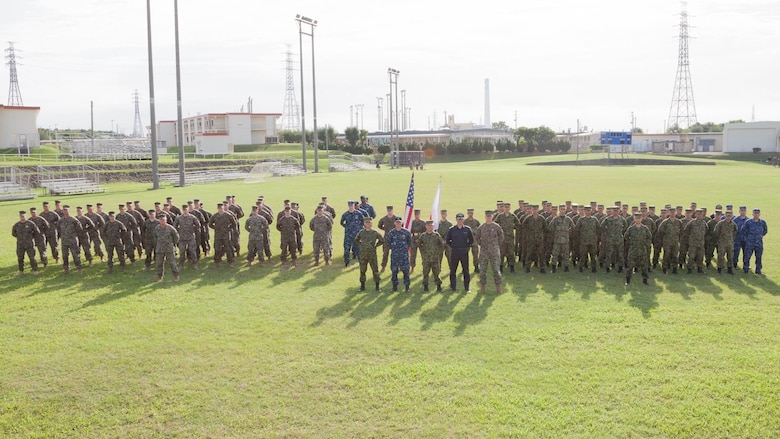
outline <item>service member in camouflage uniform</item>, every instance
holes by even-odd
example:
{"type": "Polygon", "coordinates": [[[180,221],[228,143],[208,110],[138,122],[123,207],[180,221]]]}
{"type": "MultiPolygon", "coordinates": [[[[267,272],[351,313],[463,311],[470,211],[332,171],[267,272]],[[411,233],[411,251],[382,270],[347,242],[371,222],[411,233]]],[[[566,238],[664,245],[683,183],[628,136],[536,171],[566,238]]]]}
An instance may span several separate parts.
{"type": "MultiPolygon", "coordinates": [[[[474,208],[467,208],[467,215],[464,221],[464,225],[469,227],[472,231],[474,234],[478,228],[481,224],[474,216],[474,208]]],[[[474,239],[471,248],[471,255],[473,260],[474,268],[475,273],[479,273],[479,246],[474,239]]],[[[464,273],[469,267],[463,267],[464,273]]],[[[517,233],[519,236],[519,227],[517,233]]],[[[516,247],[517,245],[517,238],[516,240],[516,247]]]]}
{"type": "Polygon", "coordinates": [[[598,220],[591,215],[591,206],[584,206],[584,216],[576,223],[576,228],[579,239],[579,272],[583,272],[584,268],[590,266],[592,272],[596,272],[598,267],[597,250],[598,238],[600,226],[598,220]]]}
{"type": "Polygon", "coordinates": [[[500,264],[503,270],[505,261],[511,273],[515,273],[515,263],[516,259],[515,250],[515,231],[518,226],[519,220],[510,210],[510,203],[501,203],[500,209],[498,214],[494,216],[493,221],[501,227],[503,232],[503,240],[500,244],[500,264]]]}
{"type": "Polygon", "coordinates": [[[209,222],[209,227],[214,229],[214,240],[213,245],[215,266],[218,266],[223,255],[227,254],[227,261],[229,266],[233,267],[234,255],[231,237],[231,233],[237,226],[237,221],[233,215],[224,211],[223,203],[217,204],[217,212],[213,214],[209,222]]]}
{"type": "Polygon", "coordinates": [[[558,265],[563,265],[565,272],[568,272],[570,263],[569,260],[570,251],[569,246],[570,232],[574,227],[572,220],[565,215],[565,205],[561,204],[558,209],[558,215],[551,219],[547,227],[551,234],[551,238],[553,242],[553,246],[551,254],[552,268],[552,272],[555,273],[558,265]]]}
{"type": "Polygon", "coordinates": [[[718,255],[717,264],[717,270],[720,275],[725,266],[728,274],[733,274],[732,259],[734,237],[737,231],[737,226],[733,219],[733,211],[726,211],[725,219],[718,221],[717,218],[712,220],[718,222],[714,230],[714,235],[717,242],[718,255]]]}
{"type": "Polygon", "coordinates": [[[699,273],[704,273],[703,268],[704,267],[703,260],[704,256],[706,235],[708,232],[708,226],[704,219],[703,210],[699,209],[696,212],[696,217],[689,222],[685,227],[683,235],[687,237],[688,250],[687,255],[687,271],[691,274],[694,265],[699,273]]]}
{"type": "MultiPolygon", "coordinates": [[[[154,259],[156,244],[156,235],[155,230],[159,225],[159,221],[156,216],[156,212],[150,209],[147,213],[147,218],[142,225],[143,234],[142,235],[144,240],[143,245],[146,257],[145,260],[145,269],[149,270],[154,259]]],[[[165,216],[164,214],[160,216],[165,216]]]]}
{"type": "Polygon", "coordinates": [[[281,232],[280,242],[281,240],[281,262],[286,264],[288,253],[294,266],[297,259],[297,253],[301,238],[301,227],[299,222],[292,214],[292,209],[286,206],[282,212],[283,216],[277,219],[276,229],[281,232]]]}
{"type": "Polygon", "coordinates": [[[179,238],[178,242],[179,256],[178,265],[183,268],[185,263],[185,257],[191,261],[194,269],[198,269],[199,254],[198,245],[200,238],[201,225],[197,218],[189,212],[189,205],[183,204],[181,210],[182,214],[174,220],[173,226],[177,231],[179,238]]]}
{"type": "Polygon", "coordinates": [[[269,228],[269,225],[266,219],[258,213],[259,207],[257,205],[252,206],[250,215],[245,222],[244,226],[245,230],[249,233],[247,249],[247,265],[251,265],[256,255],[261,265],[264,261],[263,244],[265,233],[269,228]]]}
{"type": "MultiPolygon", "coordinates": [[[[135,244],[133,240],[136,236],[136,231],[138,228],[138,224],[134,216],[126,212],[126,206],[119,204],[119,212],[116,216],[116,220],[122,222],[128,230],[128,234],[124,239],[124,246],[125,244],[124,253],[130,260],[131,264],[135,262],[135,244]]],[[[137,235],[140,236],[140,231],[137,235]]]]}
{"type": "Polygon", "coordinates": [[[413,272],[415,268],[419,244],[419,237],[425,230],[425,222],[420,217],[421,212],[419,209],[415,209],[413,213],[414,213],[414,217],[411,223],[410,228],[411,235],[413,239],[411,249],[410,272],[413,272]]]}
{"type": "Polygon", "coordinates": [[[96,225],[92,220],[84,215],[82,207],[78,206],[76,209],[77,213],[76,218],[82,224],[82,229],[79,235],[79,244],[84,254],[84,256],[89,266],[92,266],[92,258],[93,260],[91,249],[90,232],[96,230],[96,225]]]}
{"type": "Polygon", "coordinates": [[[504,240],[503,231],[500,225],[493,221],[493,211],[485,211],[485,221],[476,231],[474,238],[480,247],[479,257],[480,275],[480,293],[484,293],[486,288],[488,264],[491,267],[497,292],[501,293],[502,288],[501,257],[501,244],[504,240]]]}
{"type": "Polygon", "coordinates": [[[32,269],[33,274],[38,275],[38,267],[35,255],[35,240],[41,233],[39,229],[34,222],[27,220],[25,211],[19,211],[20,220],[12,228],[12,235],[16,240],[16,251],[18,263],[18,275],[21,276],[24,272],[24,266],[25,254],[28,258],[32,269]]]}
{"type": "Polygon", "coordinates": [[[436,291],[441,292],[441,280],[440,276],[441,270],[441,255],[445,246],[442,238],[440,234],[433,230],[434,225],[434,221],[426,221],[426,230],[419,238],[419,249],[422,261],[423,288],[425,292],[429,291],[429,277],[431,272],[433,272],[433,278],[438,290],[436,291]]]}
{"type": "MultiPolygon", "coordinates": [[[[394,228],[394,225],[396,217],[394,213],[393,206],[386,206],[387,214],[380,219],[378,223],[378,229],[382,231],[386,235],[390,230],[394,228]]],[[[387,264],[390,252],[390,247],[386,239],[383,245],[383,252],[381,264],[381,268],[380,272],[384,272],[387,264]]]]}
{"type": "Polygon", "coordinates": [[[399,281],[398,276],[399,271],[403,272],[405,289],[408,293],[410,286],[410,267],[409,250],[412,246],[412,236],[410,232],[402,228],[402,220],[398,217],[395,222],[395,227],[385,235],[385,241],[390,241],[391,253],[391,278],[393,289],[393,293],[397,291],[399,281]]]}
{"type": "MultiPolygon", "coordinates": [[[[93,206],[90,204],[86,204],[87,212],[85,216],[94,222],[95,227],[89,230],[89,238],[93,245],[94,250],[94,254],[102,260],[104,259],[104,253],[102,247],[101,232],[105,224],[104,218],[93,210],[93,206]]],[[[148,215],[144,215],[146,218],[148,215]]]]}
{"type": "Polygon", "coordinates": [[[672,273],[676,275],[679,264],[678,256],[679,252],[680,238],[683,232],[683,225],[681,220],[677,218],[675,214],[671,213],[669,217],[661,223],[657,232],[661,235],[661,239],[663,246],[663,259],[662,264],[664,274],[670,268],[672,268],[672,273]]]}
{"type": "Polygon", "coordinates": [[[372,220],[369,216],[364,219],[364,226],[363,230],[359,231],[354,240],[356,244],[360,247],[359,265],[360,269],[360,291],[365,291],[366,275],[367,268],[370,266],[372,271],[376,291],[379,291],[380,276],[377,261],[376,249],[384,243],[382,235],[372,228],[372,220]]]}
{"type": "MultiPolygon", "coordinates": [[[[108,272],[112,274],[113,268],[113,262],[114,252],[116,252],[122,271],[124,271],[125,267],[124,245],[123,240],[126,235],[127,237],[128,232],[124,224],[116,220],[114,212],[112,211],[108,213],[108,220],[105,224],[102,231],[102,237],[105,243],[107,258],[108,272]]],[[[153,219],[155,215],[148,216],[153,219]]]]}
{"type": "MultiPolygon", "coordinates": [[[[447,231],[454,225],[447,219],[447,210],[440,210],[440,219],[438,227],[436,231],[442,238],[447,235],[447,231]]],[[[450,264],[450,248],[445,246],[441,249],[441,253],[439,257],[439,263],[440,267],[442,266],[443,258],[446,255],[447,265],[449,268],[450,264]]]]}
{"type": "Polygon", "coordinates": [[[309,222],[309,227],[313,234],[313,244],[314,266],[319,265],[320,254],[324,256],[325,265],[330,265],[330,262],[332,253],[331,236],[333,225],[333,220],[329,213],[327,213],[324,206],[316,208],[314,217],[309,222]]]}
{"type": "Polygon", "coordinates": [[[680,235],[679,239],[680,243],[679,250],[678,262],[680,269],[687,265],[688,245],[689,247],[688,239],[688,235],[685,231],[685,227],[693,220],[693,210],[688,207],[685,211],[685,216],[681,220],[683,226],[683,230],[680,235]]]}
{"type": "Polygon", "coordinates": [[[58,233],[60,237],[61,246],[61,250],[63,254],[63,265],[65,274],[69,274],[69,256],[72,256],[77,270],[81,273],[82,267],[80,255],[79,236],[83,228],[79,220],[70,215],[68,205],[62,207],[63,215],[57,223],[58,233]]]}
{"type": "Polygon", "coordinates": [[[544,233],[546,225],[545,219],[538,214],[538,205],[533,205],[531,213],[523,222],[524,237],[526,244],[526,258],[525,263],[526,273],[530,273],[531,264],[534,263],[539,267],[541,273],[545,273],[545,266],[542,257],[542,253],[544,246],[544,233]]]}
{"type": "Polygon", "coordinates": [[[607,211],[612,214],[603,220],[602,227],[604,231],[605,247],[606,254],[605,259],[606,266],[605,270],[608,274],[611,268],[617,267],[620,274],[625,266],[624,253],[624,234],[627,227],[625,221],[617,208],[611,208],[607,211]]]}
{"type": "Polygon", "coordinates": [[[160,223],[158,227],[155,231],[156,239],[155,258],[157,273],[157,278],[158,282],[163,280],[164,274],[164,266],[167,259],[171,267],[175,281],[179,281],[179,270],[176,262],[175,251],[179,241],[179,234],[173,226],[167,223],[167,216],[160,217],[160,223]]]}
{"type": "Polygon", "coordinates": [[[635,269],[641,272],[644,284],[648,285],[648,268],[649,264],[647,259],[648,249],[652,242],[652,235],[650,231],[646,226],[642,224],[642,217],[640,213],[634,213],[634,222],[627,230],[624,237],[629,246],[625,285],[630,285],[631,277],[635,269]]]}
{"type": "Polygon", "coordinates": [[[34,239],[35,246],[38,250],[42,265],[45,267],[48,265],[48,261],[46,251],[46,236],[50,227],[48,221],[43,217],[38,215],[35,206],[30,209],[30,216],[29,220],[37,226],[40,232],[34,239]]]}
{"type": "Polygon", "coordinates": [[[58,237],[59,239],[57,224],[61,216],[49,208],[49,202],[42,202],[43,210],[40,215],[48,222],[49,226],[48,230],[45,235],[46,241],[50,248],[52,256],[56,263],[59,262],[59,258],[58,237]]]}

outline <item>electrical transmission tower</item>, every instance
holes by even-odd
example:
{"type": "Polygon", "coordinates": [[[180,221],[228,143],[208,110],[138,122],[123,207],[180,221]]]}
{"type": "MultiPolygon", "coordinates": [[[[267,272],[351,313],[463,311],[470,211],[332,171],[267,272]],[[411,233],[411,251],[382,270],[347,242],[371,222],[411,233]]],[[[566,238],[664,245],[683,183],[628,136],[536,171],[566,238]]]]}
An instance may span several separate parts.
{"type": "Polygon", "coordinates": [[[682,10],[680,14],[679,35],[679,43],[678,64],[669,115],[667,128],[670,129],[676,128],[681,129],[686,129],[698,122],[697,121],[692,83],[689,66],[689,32],[687,6],[687,2],[682,0],[682,10]]]}
{"type": "Polygon", "coordinates": [[[133,99],[135,106],[135,116],[134,120],[133,133],[132,138],[140,138],[144,137],[140,114],[139,106],[140,98],[139,93],[137,88],[133,95],[133,99]]]}
{"type": "Polygon", "coordinates": [[[17,55],[15,54],[14,43],[9,41],[9,48],[4,50],[6,54],[5,58],[8,60],[7,64],[10,70],[10,79],[8,99],[8,106],[23,106],[23,103],[19,87],[16,65],[16,61],[17,55]]]}
{"type": "Polygon", "coordinates": [[[294,76],[295,68],[294,53],[290,50],[291,47],[288,43],[287,47],[285,64],[286,76],[286,89],[284,101],[284,105],[280,125],[282,130],[297,131],[301,131],[301,122],[299,108],[295,93],[294,76]]]}

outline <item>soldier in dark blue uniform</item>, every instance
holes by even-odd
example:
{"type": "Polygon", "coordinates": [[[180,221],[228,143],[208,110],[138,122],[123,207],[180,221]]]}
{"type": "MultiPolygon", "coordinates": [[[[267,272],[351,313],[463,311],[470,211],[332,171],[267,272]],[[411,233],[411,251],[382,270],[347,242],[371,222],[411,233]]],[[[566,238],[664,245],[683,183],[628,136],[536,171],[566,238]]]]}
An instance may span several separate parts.
{"type": "Polygon", "coordinates": [[[402,228],[402,221],[400,218],[395,220],[395,228],[389,231],[385,237],[385,241],[389,243],[391,250],[392,291],[396,293],[398,285],[398,272],[401,271],[404,276],[404,280],[405,290],[408,292],[410,288],[410,276],[409,272],[410,268],[409,252],[412,244],[412,234],[407,230],[402,228]]]}
{"type": "Polygon", "coordinates": [[[465,218],[461,212],[456,215],[456,225],[448,230],[445,237],[445,242],[451,250],[450,263],[450,288],[453,293],[456,289],[456,274],[459,263],[462,269],[463,274],[465,291],[469,291],[470,278],[469,259],[469,252],[474,242],[474,237],[473,232],[470,227],[464,224],[465,218]]]}
{"type": "Polygon", "coordinates": [[[357,235],[363,228],[363,222],[366,217],[362,212],[356,209],[358,203],[354,201],[349,201],[348,204],[349,210],[342,214],[340,221],[341,226],[345,228],[344,243],[344,257],[345,267],[349,264],[351,257],[355,259],[359,259],[359,245],[353,241],[357,235]]]}
{"type": "Polygon", "coordinates": [[[767,234],[768,230],[767,224],[764,220],[760,218],[760,209],[753,209],[753,218],[747,221],[742,225],[741,230],[745,244],[745,248],[743,256],[743,270],[745,273],[749,272],[751,256],[755,254],[755,273],[761,275],[762,271],[763,237],[767,234]]]}
{"type": "Polygon", "coordinates": [[[370,218],[375,219],[376,217],[376,213],[374,209],[368,202],[368,198],[365,194],[360,196],[361,201],[358,207],[362,210],[365,211],[370,218]]]}

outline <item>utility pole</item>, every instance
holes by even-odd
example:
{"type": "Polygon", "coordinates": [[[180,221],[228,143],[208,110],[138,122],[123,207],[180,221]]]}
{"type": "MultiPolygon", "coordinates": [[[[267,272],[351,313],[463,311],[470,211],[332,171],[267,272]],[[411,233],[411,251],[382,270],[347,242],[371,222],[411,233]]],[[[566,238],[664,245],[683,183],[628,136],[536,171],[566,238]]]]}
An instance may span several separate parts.
{"type": "Polygon", "coordinates": [[[383,98],[381,97],[376,97],[378,105],[377,110],[378,108],[378,131],[382,132],[383,128],[382,124],[383,120],[383,116],[382,112],[383,104],[383,98]]]}

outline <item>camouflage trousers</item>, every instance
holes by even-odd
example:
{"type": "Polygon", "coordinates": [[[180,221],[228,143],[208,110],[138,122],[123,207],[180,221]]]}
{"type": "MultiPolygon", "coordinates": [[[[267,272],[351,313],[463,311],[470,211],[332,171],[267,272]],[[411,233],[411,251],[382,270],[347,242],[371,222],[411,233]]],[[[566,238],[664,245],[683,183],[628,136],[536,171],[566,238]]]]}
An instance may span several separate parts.
{"type": "Polygon", "coordinates": [[[623,243],[606,243],[606,252],[605,263],[609,265],[613,265],[620,267],[625,266],[624,253],[623,243]]]}
{"type": "Polygon", "coordinates": [[[487,281],[487,273],[488,265],[492,266],[491,267],[494,281],[496,284],[500,284],[502,280],[501,265],[501,257],[500,253],[497,253],[481,251],[479,257],[479,273],[480,285],[486,285],[487,281]]]}
{"type": "Polygon", "coordinates": [[[252,262],[256,256],[259,261],[264,261],[264,254],[263,239],[249,239],[247,247],[247,253],[246,258],[248,262],[252,262]]]}
{"type": "Polygon", "coordinates": [[[437,286],[441,286],[442,282],[440,277],[441,269],[441,263],[439,259],[433,258],[435,260],[426,260],[426,258],[422,258],[422,277],[423,275],[422,283],[426,288],[429,284],[429,276],[432,271],[433,275],[433,280],[437,286]]]}
{"type": "Polygon", "coordinates": [[[565,267],[568,268],[570,264],[570,260],[569,256],[570,252],[569,245],[569,241],[561,243],[556,242],[553,245],[551,254],[552,266],[556,268],[559,262],[565,267]]]}
{"type": "Polygon", "coordinates": [[[515,253],[514,242],[514,238],[512,238],[503,240],[500,245],[500,265],[503,266],[505,260],[507,265],[508,266],[514,267],[516,259],[515,253]]]}
{"type": "Polygon", "coordinates": [[[79,244],[84,254],[84,256],[87,262],[92,262],[91,242],[88,236],[79,236],[79,244]]]}
{"type": "Polygon", "coordinates": [[[635,269],[641,272],[642,278],[644,279],[648,278],[648,266],[647,253],[645,249],[635,251],[629,250],[628,257],[628,261],[626,274],[626,278],[630,279],[635,269]]]}
{"type": "Polygon", "coordinates": [[[525,267],[529,269],[532,263],[536,263],[536,267],[543,268],[545,267],[542,257],[543,247],[543,239],[528,239],[526,243],[525,262],[525,267]]]}
{"type": "Polygon", "coordinates": [[[193,264],[197,263],[199,259],[198,243],[194,238],[189,240],[180,240],[178,244],[179,252],[179,258],[178,265],[184,266],[185,261],[185,257],[193,264]]]}
{"type": "Polygon", "coordinates": [[[679,263],[678,254],[679,256],[679,245],[676,241],[671,243],[664,243],[663,248],[663,268],[676,268],[679,263]]]}
{"type": "Polygon", "coordinates": [[[176,261],[175,255],[173,249],[169,249],[164,251],[155,250],[155,260],[157,275],[161,277],[164,275],[164,266],[166,261],[170,264],[172,272],[175,276],[178,275],[179,271],[176,261]]]}
{"type": "Polygon", "coordinates": [[[67,245],[62,242],[61,247],[63,262],[63,267],[68,270],[69,266],[69,256],[73,256],[74,264],[78,269],[82,267],[80,255],[80,248],[77,242],[71,245],[67,245]]]}
{"type": "Polygon", "coordinates": [[[731,243],[725,242],[727,243],[719,243],[717,247],[718,253],[717,265],[719,269],[728,268],[732,266],[731,262],[733,259],[733,247],[731,243]]]}
{"type": "Polygon", "coordinates": [[[580,268],[587,266],[591,268],[597,268],[598,264],[597,257],[597,247],[595,243],[586,244],[584,243],[580,243],[579,252],[579,260],[580,268]]]}
{"type": "Polygon", "coordinates": [[[48,262],[46,252],[46,248],[47,244],[44,235],[41,234],[36,238],[34,242],[37,249],[42,263],[47,264],[48,262]]]}
{"type": "Polygon", "coordinates": [[[694,266],[698,269],[703,269],[703,261],[705,248],[703,244],[700,245],[696,244],[694,245],[689,245],[687,253],[687,268],[691,270],[694,266]]]}
{"type": "Polygon", "coordinates": [[[35,273],[38,269],[37,263],[35,257],[35,246],[31,244],[26,245],[17,243],[16,251],[18,262],[18,268],[19,272],[24,272],[24,264],[25,256],[27,256],[30,262],[32,269],[35,273]]]}
{"type": "MultiPolygon", "coordinates": [[[[107,264],[110,269],[113,265],[113,260],[114,252],[116,252],[119,261],[121,266],[124,267],[125,265],[125,257],[123,249],[124,245],[123,244],[119,245],[110,244],[106,243],[107,264]]],[[[149,254],[149,250],[147,250],[147,255],[149,254]]],[[[147,264],[148,267],[151,264],[147,264]]]]}
{"type": "Polygon", "coordinates": [[[332,252],[330,240],[327,238],[318,239],[313,239],[313,254],[316,262],[317,260],[318,262],[321,252],[324,257],[325,261],[330,261],[332,252]]]}
{"type": "Polygon", "coordinates": [[[370,266],[372,273],[374,282],[376,283],[380,282],[380,278],[377,261],[375,252],[373,255],[370,254],[362,256],[359,261],[360,276],[360,280],[361,284],[365,283],[367,278],[366,274],[369,266],[370,266]]]}

